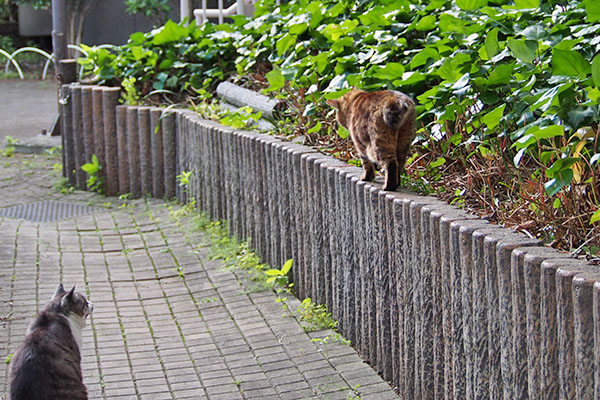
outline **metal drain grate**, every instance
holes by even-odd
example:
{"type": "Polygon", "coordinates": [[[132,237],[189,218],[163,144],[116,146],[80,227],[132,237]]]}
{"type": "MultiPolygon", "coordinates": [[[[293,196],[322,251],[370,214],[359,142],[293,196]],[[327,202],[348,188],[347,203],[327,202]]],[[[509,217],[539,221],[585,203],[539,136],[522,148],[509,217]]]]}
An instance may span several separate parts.
{"type": "Polygon", "coordinates": [[[0,216],[22,219],[35,222],[52,222],[84,215],[102,210],[101,208],[50,200],[47,200],[38,202],[8,207],[4,208],[0,208],[0,216]]]}

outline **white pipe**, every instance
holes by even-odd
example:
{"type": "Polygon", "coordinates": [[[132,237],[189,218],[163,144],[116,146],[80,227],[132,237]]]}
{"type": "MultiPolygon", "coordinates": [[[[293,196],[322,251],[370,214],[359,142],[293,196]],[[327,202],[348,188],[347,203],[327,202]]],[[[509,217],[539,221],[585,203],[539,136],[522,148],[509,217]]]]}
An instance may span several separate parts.
{"type": "Polygon", "coordinates": [[[237,14],[240,15],[245,15],[245,1],[243,0],[237,0],[237,14]]]}
{"type": "Polygon", "coordinates": [[[184,22],[183,21],[186,17],[190,18],[191,0],[180,0],[180,22],[184,22]]]}
{"type": "Polygon", "coordinates": [[[9,53],[1,49],[0,50],[0,54],[5,56],[9,59],[7,62],[5,72],[8,71],[8,68],[11,62],[15,67],[16,68],[19,75],[20,79],[24,79],[24,76],[22,71],[18,63],[13,59],[9,53]]]}
{"type": "Polygon", "coordinates": [[[227,8],[224,8],[223,4],[223,0],[218,0],[218,9],[207,9],[206,0],[202,0],[202,8],[193,10],[193,15],[196,19],[197,26],[208,20],[208,18],[218,18],[219,23],[223,23],[225,17],[229,17],[237,14],[246,15],[248,10],[247,5],[252,4],[253,0],[239,0],[227,8]]]}
{"type": "Polygon", "coordinates": [[[227,17],[235,15],[237,10],[237,6],[235,4],[222,11],[215,9],[197,9],[193,11],[194,15],[196,18],[197,24],[201,24],[209,18],[219,18],[222,13],[222,17],[227,17]]]}
{"type": "Polygon", "coordinates": [[[223,24],[224,20],[223,15],[223,0],[218,0],[218,12],[219,16],[218,18],[219,24],[223,24]]]}

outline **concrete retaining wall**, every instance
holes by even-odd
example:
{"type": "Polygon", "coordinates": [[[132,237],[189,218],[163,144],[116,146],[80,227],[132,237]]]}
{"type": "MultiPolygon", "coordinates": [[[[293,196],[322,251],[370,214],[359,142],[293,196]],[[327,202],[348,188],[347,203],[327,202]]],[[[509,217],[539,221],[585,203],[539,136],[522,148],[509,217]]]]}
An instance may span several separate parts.
{"type": "Polygon", "coordinates": [[[326,305],[338,321],[342,335],[351,340],[362,356],[408,399],[534,398],[539,399],[600,398],[600,269],[540,245],[539,241],[483,221],[431,197],[422,197],[406,191],[384,192],[380,184],[360,182],[361,170],[305,147],[258,133],[237,131],[198,118],[191,112],[181,110],[165,114],[154,108],[117,106],[116,89],[94,88],[91,96],[85,95],[87,88],[65,87],[62,92],[70,92],[70,99],[63,106],[65,169],[71,182],[81,188],[80,174],[71,170],[90,158],[92,150],[103,155],[107,191],[111,196],[129,190],[133,195],[174,196],[184,202],[195,199],[199,208],[215,219],[227,219],[233,236],[249,239],[262,258],[273,266],[282,265],[288,258],[294,258],[293,279],[296,294],[326,305]],[[193,171],[189,190],[177,185],[175,175],[193,171]],[[100,135],[103,140],[89,139],[89,135],[100,135]],[[99,95],[103,100],[101,108],[96,102],[99,95]],[[92,104],[91,118],[85,108],[92,104]]]}

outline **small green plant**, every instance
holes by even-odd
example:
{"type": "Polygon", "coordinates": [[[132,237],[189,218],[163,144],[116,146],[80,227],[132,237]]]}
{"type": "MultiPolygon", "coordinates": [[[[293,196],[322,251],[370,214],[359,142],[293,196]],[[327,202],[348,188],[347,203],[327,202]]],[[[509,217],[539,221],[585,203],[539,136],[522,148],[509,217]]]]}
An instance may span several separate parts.
{"type": "Polygon", "coordinates": [[[360,384],[357,384],[357,385],[353,387],[351,392],[347,394],[346,400],[361,400],[361,396],[358,390],[360,386],[360,384]]]}
{"type": "Polygon", "coordinates": [[[53,188],[58,192],[62,194],[69,194],[71,193],[76,189],[72,186],[71,186],[67,178],[61,176],[54,181],[53,188]]]}
{"type": "Polygon", "coordinates": [[[121,205],[120,203],[119,208],[123,209],[126,208],[133,208],[134,205],[130,203],[130,201],[132,198],[132,194],[130,193],[127,193],[119,195],[119,200],[121,201],[121,205]]]}
{"type": "MultiPolygon", "coordinates": [[[[190,196],[187,203],[181,208],[175,211],[171,212],[172,216],[177,218],[184,215],[192,214],[195,210],[196,203],[196,199],[192,196],[190,196]]],[[[181,174],[176,176],[179,186],[181,186],[186,194],[189,194],[189,190],[194,172],[193,170],[191,171],[182,171],[181,174]]]]}
{"type": "Polygon", "coordinates": [[[49,157],[53,157],[59,155],[60,155],[62,150],[60,146],[56,147],[53,147],[44,151],[44,154],[48,156],[49,157]]]}
{"type": "Polygon", "coordinates": [[[11,361],[14,355],[15,354],[10,353],[12,354],[7,355],[6,359],[5,357],[5,362],[6,364],[10,364],[11,361]]]}
{"type": "Polygon", "coordinates": [[[221,112],[221,108],[218,102],[213,100],[214,98],[213,94],[208,91],[204,88],[194,88],[195,96],[190,99],[191,104],[190,108],[197,113],[199,117],[206,119],[217,120],[219,119],[219,113],[221,112]]]}
{"type": "Polygon", "coordinates": [[[337,344],[349,346],[351,345],[351,342],[343,337],[340,333],[336,332],[328,335],[323,338],[314,338],[310,340],[314,343],[319,343],[321,350],[326,357],[328,357],[328,352],[329,344],[337,344]]]}
{"type": "Polygon", "coordinates": [[[225,125],[235,128],[240,129],[247,128],[257,123],[260,118],[261,118],[262,114],[260,111],[255,113],[251,107],[247,106],[240,108],[236,111],[225,110],[219,114],[219,122],[225,125]]]}
{"type": "Polygon", "coordinates": [[[15,151],[15,145],[19,142],[10,136],[6,136],[5,138],[6,144],[4,149],[1,154],[5,157],[11,157],[14,155],[15,151]]]}
{"type": "Polygon", "coordinates": [[[104,179],[101,175],[102,167],[99,162],[97,156],[94,154],[90,163],[87,163],[81,166],[82,170],[88,174],[87,185],[88,189],[101,193],[103,190],[104,179]]]}
{"type": "Polygon", "coordinates": [[[268,277],[266,281],[267,284],[271,284],[279,292],[285,290],[289,290],[293,284],[289,282],[289,273],[292,267],[293,263],[293,259],[288,259],[284,264],[281,269],[269,269],[264,272],[268,277]]]}
{"type": "Polygon", "coordinates": [[[176,177],[177,181],[178,181],[180,186],[184,187],[185,190],[188,190],[189,188],[193,171],[182,171],[182,173],[176,177]]]}
{"type": "Polygon", "coordinates": [[[304,330],[308,332],[326,329],[336,329],[338,322],[334,320],[331,313],[327,311],[327,309],[325,305],[314,303],[310,297],[305,298],[297,309],[300,323],[304,330]]]}
{"type": "Polygon", "coordinates": [[[126,78],[121,82],[121,86],[123,87],[124,91],[122,97],[122,103],[130,105],[139,105],[140,101],[139,95],[135,86],[135,83],[137,79],[133,76],[126,78]]]}
{"type": "Polygon", "coordinates": [[[199,303],[201,304],[205,304],[213,302],[216,302],[218,300],[217,298],[213,296],[214,297],[207,297],[200,299],[199,303]]]}
{"type": "Polygon", "coordinates": [[[13,146],[8,146],[2,151],[2,155],[7,158],[10,157],[14,156],[15,151],[15,147],[13,146]]]}

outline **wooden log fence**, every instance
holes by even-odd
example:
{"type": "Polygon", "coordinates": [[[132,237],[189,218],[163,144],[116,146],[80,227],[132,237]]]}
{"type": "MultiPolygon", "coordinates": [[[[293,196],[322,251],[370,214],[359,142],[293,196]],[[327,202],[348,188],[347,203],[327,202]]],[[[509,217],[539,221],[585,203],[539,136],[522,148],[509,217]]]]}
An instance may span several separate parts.
{"type": "Polygon", "coordinates": [[[226,219],[232,236],[248,240],[264,261],[276,267],[293,257],[291,277],[297,296],[325,304],[339,322],[339,330],[404,399],[585,399],[600,398],[600,268],[540,245],[538,241],[487,222],[432,197],[425,197],[403,190],[388,192],[381,190],[381,182],[367,183],[360,181],[361,170],[324,155],[311,148],[263,134],[235,130],[199,118],[190,111],[118,105],[119,89],[64,85],[61,104],[65,173],[72,184],[81,189],[86,187],[81,165],[96,154],[103,168],[107,194],[176,198],[183,203],[193,201],[213,219],[226,219]],[[190,172],[190,185],[186,188],[178,185],[176,176],[190,172]]]}

